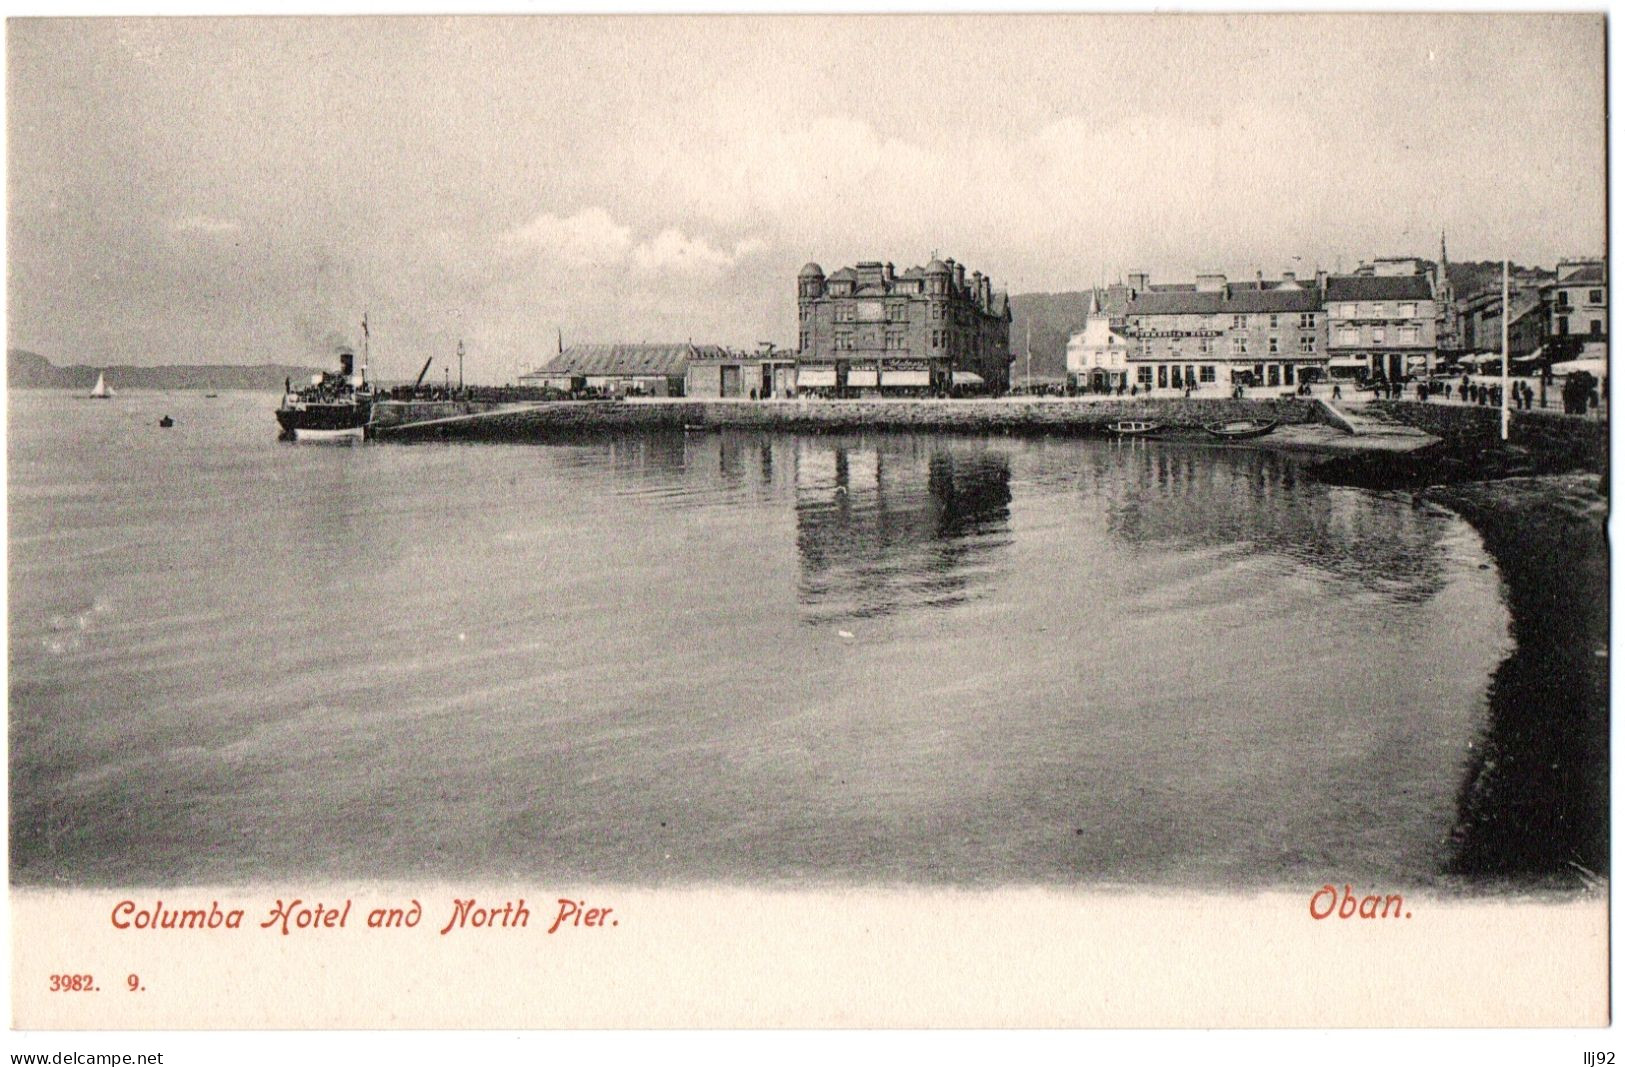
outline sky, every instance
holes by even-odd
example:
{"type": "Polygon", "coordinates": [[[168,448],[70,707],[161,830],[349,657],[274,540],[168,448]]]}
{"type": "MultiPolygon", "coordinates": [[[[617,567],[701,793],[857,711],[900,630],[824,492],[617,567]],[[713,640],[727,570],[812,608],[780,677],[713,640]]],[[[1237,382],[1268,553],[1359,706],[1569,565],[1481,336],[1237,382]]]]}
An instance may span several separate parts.
{"type": "Polygon", "coordinates": [[[10,20],[7,33],[8,343],[64,363],[324,363],[369,320],[374,374],[400,380],[465,341],[469,381],[507,382],[573,341],[795,342],[795,273],[809,260],[829,271],[867,259],[909,266],[951,256],[1013,293],[1075,290],[1145,269],[1159,282],[1217,268],[1234,276],[1345,269],[1378,255],[1437,255],[1442,229],[1453,258],[1543,263],[1606,251],[1604,28],[1600,15],[1017,16],[149,19],[10,20]]]}

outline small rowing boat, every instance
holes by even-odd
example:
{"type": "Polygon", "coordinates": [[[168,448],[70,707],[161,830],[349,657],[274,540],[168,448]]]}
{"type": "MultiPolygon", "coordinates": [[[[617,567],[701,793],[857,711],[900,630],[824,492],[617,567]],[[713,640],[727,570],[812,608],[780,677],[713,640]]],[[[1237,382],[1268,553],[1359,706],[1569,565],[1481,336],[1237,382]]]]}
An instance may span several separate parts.
{"type": "Polygon", "coordinates": [[[1119,420],[1107,425],[1108,431],[1117,436],[1135,436],[1142,437],[1154,435],[1162,429],[1162,425],[1156,422],[1143,420],[1119,420]]]}
{"type": "Polygon", "coordinates": [[[1277,420],[1242,419],[1206,424],[1204,428],[1211,434],[1219,438],[1236,440],[1260,437],[1273,431],[1278,424],[1277,420]]]}

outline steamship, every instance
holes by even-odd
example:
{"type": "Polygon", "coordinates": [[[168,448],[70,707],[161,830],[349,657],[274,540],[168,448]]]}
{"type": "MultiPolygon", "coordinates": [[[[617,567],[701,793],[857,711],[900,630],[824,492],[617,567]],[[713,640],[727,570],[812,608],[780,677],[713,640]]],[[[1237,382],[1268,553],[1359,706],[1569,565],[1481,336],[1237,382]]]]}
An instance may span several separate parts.
{"type": "Polygon", "coordinates": [[[309,385],[295,389],[290,381],[285,383],[285,393],[275,416],[283,431],[281,437],[288,440],[331,440],[364,438],[371,417],[374,394],[371,384],[367,381],[365,363],[359,373],[355,371],[353,350],[346,347],[339,349],[340,369],[338,374],[324,372],[314,375],[309,385]]]}

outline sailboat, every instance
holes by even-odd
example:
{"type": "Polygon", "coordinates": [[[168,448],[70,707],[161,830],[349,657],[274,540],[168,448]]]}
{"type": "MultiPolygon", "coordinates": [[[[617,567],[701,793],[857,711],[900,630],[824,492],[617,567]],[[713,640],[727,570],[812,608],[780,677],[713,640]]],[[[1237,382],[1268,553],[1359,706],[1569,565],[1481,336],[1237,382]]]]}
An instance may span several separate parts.
{"type": "Polygon", "coordinates": [[[104,374],[99,371],[97,380],[92,390],[89,394],[89,398],[108,399],[114,396],[113,390],[106,384],[104,374]]]}

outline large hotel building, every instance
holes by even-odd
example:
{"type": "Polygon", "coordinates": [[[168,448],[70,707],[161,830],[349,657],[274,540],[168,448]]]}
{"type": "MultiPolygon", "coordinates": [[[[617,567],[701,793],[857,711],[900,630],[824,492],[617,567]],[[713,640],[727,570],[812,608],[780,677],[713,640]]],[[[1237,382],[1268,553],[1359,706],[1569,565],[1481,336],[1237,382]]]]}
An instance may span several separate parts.
{"type": "Polygon", "coordinates": [[[825,275],[817,263],[808,263],[798,274],[799,348],[796,390],[813,395],[945,395],[951,392],[1003,392],[1008,388],[1011,357],[1009,350],[1010,308],[1007,294],[993,289],[991,279],[977,271],[967,277],[964,265],[934,259],[926,265],[897,273],[891,263],[866,262],[825,275]]]}

